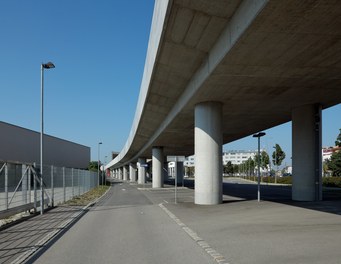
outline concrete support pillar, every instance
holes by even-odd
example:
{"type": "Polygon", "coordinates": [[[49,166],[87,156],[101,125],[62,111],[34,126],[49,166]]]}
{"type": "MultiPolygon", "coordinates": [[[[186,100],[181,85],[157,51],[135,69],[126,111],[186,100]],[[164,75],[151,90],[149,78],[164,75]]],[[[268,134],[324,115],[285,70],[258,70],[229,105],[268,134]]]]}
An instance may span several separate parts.
{"type": "Polygon", "coordinates": [[[123,178],[123,168],[121,167],[118,169],[119,173],[119,180],[122,180],[123,178]]]}
{"type": "Polygon", "coordinates": [[[164,162],[163,167],[163,175],[164,183],[168,181],[169,176],[168,167],[168,162],[164,162]]]}
{"type": "Polygon", "coordinates": [[[145,165],[146,163],[146,159],[144,158],[139,158],[138,161],[138,184],[144,184],[145,182],[146,173],[145,171],[145,167],[144,167],[140,165],[145,165]]]}
{"type": "Polygon", "coordinates": [[[146,176],[145,180],[147,181],[145,182],[150,181],[151,181],[151,174],[150,167],[146,167],[145,170],[146,176]]]}
{"type": "Polygon", "coordinates": [[[163,176],[164,175],[163,170],[164,156],[162,147],[153,147],[152,152],[152,187],[155,188],[162,188],[164,183],[163,176]]]}
{"type": "Polygon", "coordinates": [[[123,166],[123,180],[126,181],[128,180],[128,167],[127,166],[123,166]]]}
{"type": "Polygon", "coordinates": [[[305,105],[292,110],[292,162],[293,168],[292,191],[292,199],[299,201],[315,201],[322,200],[322,146],[321,141],[322,132],[321,106],[313,105],[305,105]]]}
{"type": "Polygon", "coordinates": [[[222,203],[222,144],[223,140],[222,127],[222,104],[218,102],[204,102],[196,105],[195,110],[195,169],[196,173],[195,180],[195,204],[212,205],[222,203]]]}
{"type": "Polygon", "coordinates": [[[129,166],[129,172],[130,178],[130,182],[136,182],[136,166],[132,163],[130,163],[129,166]]]}
{"type": "Polygon", "coordinates": [[[174,169],[175,173],[175,177],[177,177],[177,183],[178,185],[182,185],[184,175],[183,170],[183,162],[175,162],[175,166],[174,169]]]}

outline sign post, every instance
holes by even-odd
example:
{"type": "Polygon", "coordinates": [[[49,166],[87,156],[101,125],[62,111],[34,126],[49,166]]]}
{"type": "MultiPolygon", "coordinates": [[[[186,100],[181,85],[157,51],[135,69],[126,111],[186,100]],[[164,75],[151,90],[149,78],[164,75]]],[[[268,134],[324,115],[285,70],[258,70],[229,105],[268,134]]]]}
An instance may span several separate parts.
{"type": "MultiPolygon", "coordinates": [[[[175,162],[175,163],[177,169],[177,162],[183,162],[185,161],[185,157],[183,156],[167,156],[167,162],[175,162]]],[[[175,195],[175,204],[177,204],[177,180],[178,172],[176,168],[175,173],[175,185],[174,189],[175,195]]]]}

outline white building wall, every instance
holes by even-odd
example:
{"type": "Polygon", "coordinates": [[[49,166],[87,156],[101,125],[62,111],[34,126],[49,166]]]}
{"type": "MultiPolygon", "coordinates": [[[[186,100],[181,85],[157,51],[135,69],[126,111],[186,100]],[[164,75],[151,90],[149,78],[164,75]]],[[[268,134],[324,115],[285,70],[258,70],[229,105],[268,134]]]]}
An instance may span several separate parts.
{"type": "Polygon", "coordinates": [[[195,160],[194,155],[187,157],[185,161],[184,162],[184,166],[189,167],[194,167],[195,165],[195,160]]]}
{"type": "MultiPolygon", "coordinates": [[[[237,164],[237,165],[241,164],[249,159],[249,158],[254,159],[255,156],[258,152],[258,150],[250,150],[246,151],[242,150],[230,150],[232,151],[223,152],[222,158],[223,162],[223,165],[226,165],[230,160],[232,164],[237,164]]],[[[195,165],[195,159],[194,155],[187,157],[185,161],[184,162],[184,166],[189,167],[194,167],[195,165]]],[[[169,168],[175,167],[174,166],[174,165],[171,161],[169,164],[169,168]]],[[[262,149],[261,152],[263,151],[262,149]]]]}
{"type": "MultiPolygon", "coordinates": [[[[249,159],[249,158],[254,159],[255,155],[259,152],[257,150],[253,151],[249,150],[250,151],[236,150],[232,150],[223,153],[223,165],[226,165],[230,160],[232,164],[237,164],[237,165],[241,164],[249,159]]],[[[262,149],[261,152],[263,151],[262,149]]]]}
{"type": "Polygon", "coordinates": [[[324,162],[328,159],[329,161],[331,157],[334,152],[336,152],[341,151],[341,147],[334,146],[332,147],[323,147],[322,150],[322,161],[324,162]]]}

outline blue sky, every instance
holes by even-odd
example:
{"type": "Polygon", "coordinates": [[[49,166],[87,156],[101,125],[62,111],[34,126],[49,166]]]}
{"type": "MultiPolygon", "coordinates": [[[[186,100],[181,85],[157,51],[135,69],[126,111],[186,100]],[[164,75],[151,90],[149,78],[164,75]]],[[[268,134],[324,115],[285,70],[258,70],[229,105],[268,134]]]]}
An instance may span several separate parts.
{"type": "MultiPolygon", "coordinates": [[[[96,160],[98,142],[102,141],[101,152],[101,159],[109,158],[111,151],[120,151],[125,143],[134,117],[144,65],[154,4],[154,0],[103,0],[99,1],[87,0],[32,1],[22,0],[0,1],[0,81],[1,101],[0,120],[36,131],[40,131],[40,63],[52,61],[57,68],[45,71],[45,133],[91,147],[92,160],[96,160]]],[[[341,105],[323,111],[323,145],[333,145],[341,124],[341,105]]],[[[262,147],[270,149],[275,143],[279,143],[285,151],[291,154],[291,122],[267,131],[262,147]]],[[[251,136],[224,146],[224,150],[229,149],[257,149],[257,143],[251,136]]]]}

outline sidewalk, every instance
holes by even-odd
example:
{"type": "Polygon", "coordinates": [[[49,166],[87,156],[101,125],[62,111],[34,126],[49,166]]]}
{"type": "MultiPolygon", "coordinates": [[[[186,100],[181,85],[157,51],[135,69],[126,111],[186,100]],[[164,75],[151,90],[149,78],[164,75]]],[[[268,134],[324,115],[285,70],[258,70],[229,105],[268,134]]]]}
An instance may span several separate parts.
{"type": "Polygon", "coordinates": [[[88,203],[86,206],[82,205],[70,205],[64,204],[45,211],[43,215],[35,215],[29,216],[9,224],[8,227],[4,226],[0,227],[0,263],[11,263],[15,264],[26,263],[26,260],[30,259],[31,264],[36,256],[38,256],[49,248],[52,244],[75,224],[89,209],[93,205],[101,200],[107,194],[110,188],[99,198],[95,196],[84,197],[84,201],[88,203]]]}
{"type": "Polygon", "coordinates": [[[51,238],[55,238],[68,230],[87,210],[80,206],[59,206],[46,212],[42,215],[38,215],[0,231],[0,263],[15,263],[17,264],[22,263],[30,256],[38,251],[46,249],[51,242],[51,238]]]}

